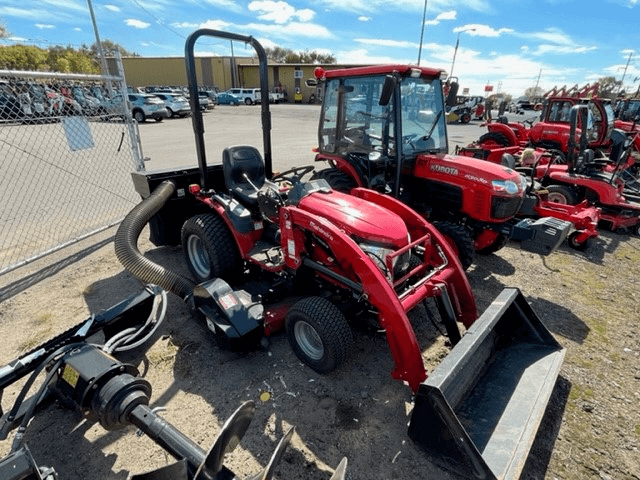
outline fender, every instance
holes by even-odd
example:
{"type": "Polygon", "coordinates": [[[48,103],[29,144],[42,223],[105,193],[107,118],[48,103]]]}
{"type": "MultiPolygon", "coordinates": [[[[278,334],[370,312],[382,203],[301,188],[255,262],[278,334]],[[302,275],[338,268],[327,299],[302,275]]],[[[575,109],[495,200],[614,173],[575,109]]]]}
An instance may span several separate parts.
{"type": "Polygon", "coordinates": [[[512,128],[508,125],[501,123],[496,122],[492,122],[487,124],[488,132],[496,132],[504,135],[509,141],[509,146],[517,146],[519,142],[517,137],[515,133],[512,128]]]}
{"type": "Polygon", "coordinates": [[[318,153],[315,158],[315,162],[326,161],[334,168],[344,173],[354,180],[356,187],[366,187],[363,177],[352,163],[340,156],[318,153]]]}

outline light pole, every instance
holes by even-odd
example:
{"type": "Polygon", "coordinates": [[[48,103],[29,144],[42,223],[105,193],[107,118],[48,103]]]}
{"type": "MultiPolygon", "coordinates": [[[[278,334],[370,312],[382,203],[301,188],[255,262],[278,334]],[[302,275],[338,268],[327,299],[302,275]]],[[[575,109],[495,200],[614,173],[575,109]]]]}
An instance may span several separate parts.
{"type": "Polygon", "coordinates": [[[475,28],[470,28],[466,29],[463,29],[458,32],[457,39],[455,47],[454,52],[451,69],[449,76],[450,77],[454,76],[453,75],[453,71],[457,52],[459,44],[460,35],[462,32],[471,31],[475,31],[475,28]]]}

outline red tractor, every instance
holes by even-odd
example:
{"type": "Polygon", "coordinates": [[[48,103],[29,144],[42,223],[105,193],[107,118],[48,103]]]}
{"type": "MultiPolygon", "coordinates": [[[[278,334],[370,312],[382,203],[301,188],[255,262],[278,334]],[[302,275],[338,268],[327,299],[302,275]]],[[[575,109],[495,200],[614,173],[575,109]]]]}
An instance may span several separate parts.
{"type": "MultiPolygon", "coordinates": [[[[526,182],[520,174],[510,169],[478,160],[449,155],[441,70],[407,65],[384,65],[333,70],[316,69],[316,77],[323,82],[325,91],[319,126],[319,145],[316,161],[328,162],[331,168],[318,171],[313,177],[327,180],[332,187],[345,191],[355,187],[366,187],[394,196],[429,218],[444,235],[455,245],[463,266],[467,267],[472,263],[475,253],[488,254],[500,249],[511,239],[522,240],[522,248],[544,254],[550,253],[566,236],[570,224],[546,219],[529,222],[514,219],[525,198],[526,182]]],[[[455,102],[456,87],[450,89],[447,103],[455,102]]]]}
{"type": "MultiPolygon", "coordinates": [[[[506,475],[519,475],[565,354],[516,289],[506,289],[479,319],[469,283],[454,250],[434,226],[397,199],[368,188],[355,188],[349,195],[333,190],[324,179],[302,180],[314,167],[299,167],[276,175],[272,174],[267,66],[265,49],[252,37],[205,29],[196,31],[186,40],[186,63],[192,106],[197,100],[196,64],[193,51],[198,37],[210,36],[252,44],[259,57],[264,156],[253,146],[236,146],[225,149],[221,165],[207,166],[202,115],[194,108],[193,122],[199,168],[136,173],[133,181],[143,200],[122,223],[115,237],[116,253],[124,266],[141,280],[157,284],[183,298],[206,323],[222,345],[240,350],[256,348],[265,336],[284,330],[295,354],[313,370],[322,373],[336,369],[347,359],[353,342],[352,327],[356,318],[374,319],[386,336],[395,365],[391,376],[408,384],[416,396],[409,435],[438,461],[470,478],[502,478],[506,475]],[[430,299],[435,301],[453,347],[446,363],[428,378],[418,342],[407,313],[430,299]],[[148,222],[154,245],[182,245],[186,262],[196,281],[162,267],[140,254],[137,248],[137,238],[148,222]],[[464,429],[474,424],[494,425],[492,432],[464,429]],[[457,323],[470,329],[461,339],[457,323]]],[[[500,214],[521,202],[512,192],[520,187],[496,180],[493,189],[507,192],[486,207],[500,214]]],[[[423,142],[419,137],[406,142],[423,142]]]]}
{"type": "Polygon", "coordinates": [[[575,141],[578,130],[577,125],[586,123],[588,116],[588,107],[584,105],[575,105],[571,111],[570,129],[567,163],[551,162],[536,165],[533,169],[532,176],[550,191],[554,202],[570,205],[575,205],[586,200],[596,205],[602,210],[601,219],[611,230],[623,233],[629,230],[640,236],[640,194],[627,186],[621,175],[625,168],[638,136],[635,132],[625,132],[614,128],[611,134],[612,144],[610,158],[598,158],[593,150],[588,147],[587,131],[583,129],[579,134],[580,142],[578,146],[575,141]]]}

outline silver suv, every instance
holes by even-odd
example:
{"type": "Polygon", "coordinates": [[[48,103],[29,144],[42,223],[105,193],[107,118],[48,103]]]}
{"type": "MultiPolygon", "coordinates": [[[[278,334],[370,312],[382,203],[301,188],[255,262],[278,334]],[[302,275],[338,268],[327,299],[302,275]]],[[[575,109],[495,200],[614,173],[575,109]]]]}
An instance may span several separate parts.
{"type": "Polygon", "coordinates": [[[186,98],[182,95],[169,93],[154,93],[154,95],[161,99],[164,102],[169,114],[169,117],[179,116],[180,117],[184,117],[190,115],[191,111],[189,103],[186,98]]]}

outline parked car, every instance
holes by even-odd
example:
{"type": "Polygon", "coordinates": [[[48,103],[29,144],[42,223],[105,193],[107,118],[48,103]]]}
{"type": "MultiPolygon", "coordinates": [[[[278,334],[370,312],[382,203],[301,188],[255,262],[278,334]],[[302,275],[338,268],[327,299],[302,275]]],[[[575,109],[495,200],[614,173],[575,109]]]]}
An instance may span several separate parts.
{"type": "Polygon", "coordinates": [[[234,105],[236,106],[240,104],[240,99],[234,95],[226,92],[221,92],[223,93],[219,93],[216,97],[216,101],[218,105],[227,104],[234,105]]]}
{"type": "Polygon", "coordinates": [[[233,95],[239,98],[241,102],[243,102],[248,105],[258,103],[260,96],[260,89],[256,88],[231,88],[225,92],[233,95]]]}
{"type": "Polygon", "coordinates": [[[181,95],[176,94],[164,93],[154,93],[154,95],[159,98],[164,102],[169,114],[169,117],[175,117],[173,116],[184,117],[190,115],[191,111],[189,103],[185,97],[181,95]]]}
{"type": "MultiPolygon", "coordinates": [[[[127,96],[131,106],[131,112],[134,119],[139,123],[145,122],[147,118],[152,118],[158,122],[169,117],[169,113],[163,101],[154,95],[148,94],[128,93],[127,96]]],[[[109,113],[124,114],[124,101],[122,95],[118,94],[106,102],[106,107],[109,113]]]]}

